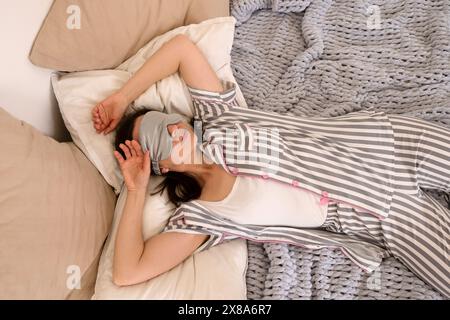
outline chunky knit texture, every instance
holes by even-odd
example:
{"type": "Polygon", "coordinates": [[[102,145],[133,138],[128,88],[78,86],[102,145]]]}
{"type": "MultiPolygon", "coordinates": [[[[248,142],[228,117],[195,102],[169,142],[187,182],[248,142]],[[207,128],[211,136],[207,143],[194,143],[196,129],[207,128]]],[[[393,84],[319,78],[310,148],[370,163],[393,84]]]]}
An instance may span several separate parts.
{"type": "MultiPolygon", "coordinates": [[[[450,25],[447,20],[450,15],[450,2],[445,0],[366,1],[362,0],[232,0],[231,11],[237,22],[232,55],[233,71],[250,108],[303,116],[337,116],[364,109],[417,117],[450,127],[450,25]],[[373,23],[378,9],[379,25],[373,23]]],[[[392,258],[386,259],[376,274],[365,274],[341,253],[332,249],[309,250],[289,245],[248,242],[249,256],[247,287],[249,299],[442,299],[441,295],[410,272],[399,262],[392,258]]],[[[443,204],[445,194],[433,192],[443,204]]]]}

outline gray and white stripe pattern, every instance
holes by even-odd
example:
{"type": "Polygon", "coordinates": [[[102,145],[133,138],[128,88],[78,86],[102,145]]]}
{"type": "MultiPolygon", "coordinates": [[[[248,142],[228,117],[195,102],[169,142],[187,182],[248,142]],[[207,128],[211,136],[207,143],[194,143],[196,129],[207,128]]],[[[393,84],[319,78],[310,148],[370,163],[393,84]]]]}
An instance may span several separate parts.
{"type": "Polygon", "coordinates": [[[394,130],[396,157],[396,176],[394,180],[394,193],[389,216],[383,220],[379,220],[364,212],[341,203],[334,203],[329,205],[327,219],[322,227],[326,230],[334,232],[343,233],[362,239],[368,242],[382,244],[389,254],[400,260],[412,271],[443,294],[449,296],[450,279],[449,248],[450,226],[449,227],[450,210],[427,193],[424,189],[435,189],[450,193],[450,131],[446,128],[416,118],[394,115],[388,115],[394,130]]]}
{"type": "Polygon", "coordinates": [[[215,214],[196,201],[192,201],[187,204],[179,207],[164,230],[164,232],[171,231],[181,231],[189,233],[199,233],[211,235],[208,241],[195,251],[198,252],[205,250],[215,245],[237,238],[244,238],[252,241],[285,243],[297,245],[313,249],[324,247],[329,247],[338,248],[356,264],[366,271],[370,272],[376,269],[379,265],[383,257],[388,257],[387,252],[376,244],[369,244],[342,234],[333,234],[324,230],[278,226],[267,226],[245,225],[238,224],[228,219],[215,214]]]}
{"type": "Polygon", "coordinates": [[[333,118],[294,118],[248,109],[220,105],[213,111],[221,116],[214,117],[206,116],[203,150],[217,163],[225,164],[224,169],[234,174],[240,173],[275,179],[319,194],[326,192],[329,198],[341,202],[351,203],[381,218],[388,216],[393,189],[392,184],[394,173],[394,142],[392,129],[386,115],[382,112],[374,113],[363,111],[333,118]],[[230,135],[233,129],[236,135],[230,135]]]}
{"type": "Polygon", "coordinates": [[[390,120],[394,129],[397,167],[399,176],[395,181],[393,199],[389,217],[381,222],[384,239],[389,250],[412,271],[446,296],[450,297],[450,267],[449,263],[450,209],[444,206],[430,195],[423,189],[434,189],[450,193],[450,129],[419,119],[404,116],[390,115],[390,120]]]}
{"type": "Polygon", "coordinates": [[[436,188],[450,193],[450,134],[447,129],[416,119],[365,111],[355,112],[335,118],[297,118],[236,107],[231,84],[224,94],[232,98],[224,101],[220,94],[191,91],[196,109],[195,118],[203,120],[205,133],[202,149],[207,156],[233,174],[244,174],[274,179],[320,194],[329,202],[329,215],[321,230],[270,226],[238,225],[211,212],[195,201],[184,204],[178,208],[164,231],[177,231],[210,234],[211,238],[195,252],[204,250],[219,243],[240,237],[255,241],[267,241],[284,242],[312,248],[326,247],[338,247],[353,261],[367,271],[375,270],[383,258],[392,255],[398,258],[420,277],[448,296],[449,278],[448,248],[449,228],[449,211],[423,192],[421,188],[436,188]],[[260,150],[275,149],[278,159],[269,153],[260,155],[260,150]],[[231,128],[236,128],[237,135],[230,135],[226,132],[231,128]]]}

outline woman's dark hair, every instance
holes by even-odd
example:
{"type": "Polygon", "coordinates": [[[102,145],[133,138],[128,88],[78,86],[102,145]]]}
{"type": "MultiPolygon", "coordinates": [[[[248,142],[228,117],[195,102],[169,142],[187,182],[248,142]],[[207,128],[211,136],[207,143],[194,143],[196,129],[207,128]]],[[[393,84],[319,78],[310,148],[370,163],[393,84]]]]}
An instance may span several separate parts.
{"type": "MultiPolygon", "coordinates": [[[[178,206],[185,202],[187,202],[198,198],[201,193],[201,187],[196,179],[191,175],[187,173],[169,171],[162,175],[166,178],[157,186],[157,190],[152,195],[159,193],[162,194],[166,188],[167,189],[169,201],[178,206]]],[[[136,119],[151,110],[143,109],[124,117],[120,122],[116,131],[115,142],[115,148],[125,159],[125,155],[119,145],[127,140],[133,140],[133,131],[136,119]]],[[[193,119],[190,124],[193,128],[193,119]]]]}

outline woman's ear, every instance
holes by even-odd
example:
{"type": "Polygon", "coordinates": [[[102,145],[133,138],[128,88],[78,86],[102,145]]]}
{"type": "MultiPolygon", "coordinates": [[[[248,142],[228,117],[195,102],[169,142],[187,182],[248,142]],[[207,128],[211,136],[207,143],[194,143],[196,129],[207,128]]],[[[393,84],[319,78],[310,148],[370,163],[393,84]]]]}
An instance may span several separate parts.
{"type": "Polygon", "coordinates": [[[170,136],[172,136],[172,134],[178,127],[178,123],[174,124],[167,125],[167,129],[170,136]]]}

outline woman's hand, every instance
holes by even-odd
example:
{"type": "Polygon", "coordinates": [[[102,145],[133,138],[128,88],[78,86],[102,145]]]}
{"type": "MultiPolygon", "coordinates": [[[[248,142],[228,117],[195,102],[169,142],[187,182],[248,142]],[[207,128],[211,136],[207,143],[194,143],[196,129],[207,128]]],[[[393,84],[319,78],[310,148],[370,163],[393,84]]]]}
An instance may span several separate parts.
{"type": "Polygon", "coordinates": [[[94,127],[98,133],[102,133],[107,134],[114,130],[123,116],[128,104],[127,100],[124,94],[118,91],[99,103],[93,108],[92,113],[92,118],[94,127]]]}
{"type": "Polygon", "coordinates": [[[119,163],[128,191],[146,190],[148,184],[150,175],[150,161],[149,150],[143,153],[139,143],[134,140],[130,141],[126,139],[125,144],[120,144],[120,147],[126,155],[126,161],[118,151],[114,151],[114,154],[119,163]]]}

